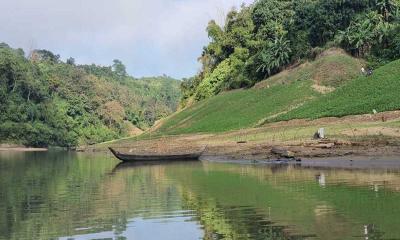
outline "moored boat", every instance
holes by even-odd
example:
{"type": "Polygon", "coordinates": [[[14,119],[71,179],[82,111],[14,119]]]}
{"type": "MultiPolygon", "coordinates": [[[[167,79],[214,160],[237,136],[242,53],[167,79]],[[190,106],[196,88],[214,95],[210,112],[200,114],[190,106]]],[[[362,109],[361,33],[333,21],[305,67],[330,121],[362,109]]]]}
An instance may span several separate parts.
{"type": "Polygon", "coordinates": [[[194,153],[182,154],[160,155],[142,155],[126,153],[122,153],[110,147],[109,148],[109,149],[115,157],[124,162],[136,162],[157,161],[182,161],[199,160],[200,157],[204,151],[205,150],[194,153]]]}

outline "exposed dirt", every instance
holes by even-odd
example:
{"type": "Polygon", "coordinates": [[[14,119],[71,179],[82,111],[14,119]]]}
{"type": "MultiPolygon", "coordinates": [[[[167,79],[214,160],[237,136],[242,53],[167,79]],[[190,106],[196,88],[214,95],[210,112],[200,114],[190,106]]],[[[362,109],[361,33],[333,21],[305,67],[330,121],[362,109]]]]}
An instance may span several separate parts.
{"type": "MultiPolygon", "coordinates": [[[[381,156],[385,155],[396,156],[400,156],[400,146],[389,146],[382,144],[377,144],[332,140],[310,140],[299,143],[284,143],[280,144],[276,142],[251,142],[217,141],[213,141],[214,135],[188,135],[141,141],[129,144],[123,144],[109,145],[117,148],[122,152],[127,152],[139,154],[182,153],[195,152],[207,146],[206,150],[203,156],[204,159],[211,158],[238,160],[269,160],[286,159],[287,156],[276,154],[273,148],[278,148],[294,154],[294,159],[331,157],[356,156],[381,156]]],[[[88,149],[88,151],[108,151],[105,147],[88,149]]]]}
{"type": "Polygon", "coordinates": [[[313,86],[312,84],[312,87],[315,91],[320,93],[322,94],[326,94],[334,91],[336,89],[332,87],[323,86],[318,84],[314,84],[313,86]]]}
{"type": "Polygon", "coordinates": [[[334,157],[353,156],[367,156],[365,157],[390,155],[391,156],[400,156],[400,146],[381,146],[377,145],[373,147],[368,144],[364,144],[340,143],[331,145],[327,144],[321,144],[317,142],[310,143],[312,144],[298,145],[291,144],[283,145],[271,145],[267,143],[256,143],[234,144],[226,144],[209,147],[207,152],[203,158],[212,157],[218,157],[241,160],[266,160],[287,159],[287,155],[294,155],[293,159],[334,157]],[[273,148],[279,148],[290,153],[288,154],[282,155],[274,153],[273,148]]]}
{"type": "Polygon", "coordinates": [[[352,156],[363,156],[367,157],[376,156],[400,156],[400,128],[395,127],[379,126],[379,124],[391,124],[400,120],[400,111],[378,113],[374,115],[370,114],[337,118],[326,118],[315,120],[296,120],[267,124],[259,128],[247,129],[215,134],[195,134],[161,137],[154,139],[135,141],[131,139],[122,140],[112,143],[102,144],[88,147],[82,150],[91,151],[108,151],[107,147],[111,146],[122,152],[133,152],[139,154],[167,154],[196,152],[207,146],[203,159],[212,158],[238,160],[269,160],[284,159],[285,156],[274,153],[273,148],[278,148],[283,151],[288,151],[296,158],[318,158],[352,156]],[[307,133],[303,137],[293,140],[275,138],[271,139],[271,131],[278,134],[291,128],[293,132],[297,129],[307,127],[311,130],[317,129],[322,126],[341,126],[340,134],[331,139],[313,140],[311,133],[307,133]],[[356,136],[361,136],[366,138],[352,138],[356,136]]]}
{"type": "Polygon", "coordinates": [[[136,136],[141,135],[144,131],[140,129],[135,126],[130,122],[129,121],[125,121],[125,125],[127,126],[128,130],[129,137],[130,136],[136,136]]]}
{"type": "Polygon", "coordinates": [[[348,136],[371,136],[382,135],[394,137],[400,137],[400,129],[396,128],[380,127],[370,127],[372,128],[360,129],[346,130],[341,133],[348,136]]]}
{"type": "Polygon", "coordinates": [[[369,114],[349,116],[341,117],[342,118],[334,117],[321,118],[315,120],[299,119],[274,123],[269,123],[264,126],[273,126],[277,127],[286,126],[305,126],[312,125],[335,124],[356,123],[379,122],[383,122],[395,120],[400,120],[400,111],[390,111],[388,112],[383,112],[375,114],[369,114]]]}
{"type": "Polygon", "coordinates": [[[305,102],[294,105],[290,106],[287,110],[271,115],[266,118],[260,120],[256,125],[256,127],[259,127],[265,124],[268,120],[273,119],[281,115],[288,113],[288,112],[300,107],[304,105],[304,103],[305,102]]]}
{"type": "Polygon", "coordinates": [[[19,152],[41,152],[48,151],[48,149],[46,148],[32,148],[21,146],[10,146],[0,145],[0,152],[2,151],[19,152]]]}
{"type": "Polygon", "coordinates": [[[328,49],[324,51],[316,57],[318,58],[316,59],[326,56],[333,55],[344,54],[348,55],[343,49],[339,48],[332,48],[328,49]]]}
{"type": "MultiPolygon", "coordinates": [[[[296,63],[277,74],[255,84],[254,88],[259,89],[269,88],[278,84],[287,84],[295,80],[302,79],[304,71],[310,74],[307,79],[312,80],[315,84],[311,87],[317,92],[324,94],[331,92],[335,90],[334,86],[338,85],[337,79],[350,79],[349,73],[355,77],[357,72],[346,70],[347,69],[344,63],[338,62],[324,61],[323,58],[334,55],[337,56],[349,55],[342,49],[336,48],[331,48],[320,53],[315,59],[322,59],[321,63],[317,61],[313,62],[296,63]]],[[[354,64],[357,64],[357,68],[361,69],[364,63],[361,59],[354,59],[354,64]]]]}

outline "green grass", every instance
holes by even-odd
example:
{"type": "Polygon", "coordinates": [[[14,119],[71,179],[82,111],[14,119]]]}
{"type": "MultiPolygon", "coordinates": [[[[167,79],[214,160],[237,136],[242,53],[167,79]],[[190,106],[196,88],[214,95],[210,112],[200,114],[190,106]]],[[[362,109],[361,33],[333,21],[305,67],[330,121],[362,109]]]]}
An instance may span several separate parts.
{"type": "MultiPolygon", "coordinates": [[[[252,89],[227,92],[200,102],[166,119],[153,136],[160,135],[171,135],[191,133],[215,133],[254,127],[266,122],[296,119],[315,119],[323,117],[339,117],[349,115],[372,113],[374,109],[380,112],[400,109],[400,60],[388,64],[376,70],[373,75],[369,77],[361,76],[357,77],[360,61],[342,53],[331,54],[320,58],[316,61],[277,75],[262,83],[265,88],[259,85],[252,89]],[[313,90],[312,86],[318,79],[318,83],[326,86],[337,87],[335,91],[324,95],[313,90]],[[341,76],[330,76],[338,73],[341,76]]],[[[310,135],[314,129],[295,129],[294,135],[302,135],[303,130],[310,135]]]]}
{"type": "Polygon", "coordinates": [[[304,118],[314,119],[324,117],[339,117],[349,115],[372,113],[374,109],[380,112],[400,109],[400,59],[386,65],[376,70],[372,76],[368,77],[359,77],[329,94],[322,96],[307,103],[300,107],[278,117],[273,120],[277,121],[295,119],[306,119],[304,118]]]}
{"type": "Polygon", "coordinates": [[[315,84],[336,87],[356,77],[359,73],[361,66],[361,61],[352,57],[337,49],[331,49],[326,52],[314,62],[307,63],[292,69],[284,71],[260,83],[253,89],[233,91],[224,93],[206,100],[199,102],[165,120],[159,129],[153,134],[158,135],[168,135],[190,133],[204,133],[209,132],[213,133],[255,127],[269,119],[285,113],[315,98],[322,96],[310,87],[315,84]]]}
{"type": "Polygon", "coordinates": [[[230,92],[225,93],[199,103],[167,119],[157,132],[164,134],[176,134],[202,132],[219,132],[252,127],[266,117],[272,115],[288,110],[292,106],[300,104],[310,98],[319,95],[310,88],[311,81],[294,82],[289,85],[279,85],[266,89],[253,89],[230,92]]]}

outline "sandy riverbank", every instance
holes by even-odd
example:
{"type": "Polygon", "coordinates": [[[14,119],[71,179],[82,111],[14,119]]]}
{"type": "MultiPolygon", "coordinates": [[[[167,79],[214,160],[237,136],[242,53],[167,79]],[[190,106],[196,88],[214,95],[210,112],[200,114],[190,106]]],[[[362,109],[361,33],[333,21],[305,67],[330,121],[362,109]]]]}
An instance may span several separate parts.
{"type": "Polygon", "coordinates": [[[123,152],[131,152],[141,154],[164,153],[177,153],[197,151],[206,145],[208,147],[203,157],[236,160],[264,160],[284,158],[272,150],[278,148],[283,151],[288,151],[297,158],[307,159],[352,156],[372,157],[377,156],[400,156],[400,111],[393,111],[373,115],[369,114],[353,116],[348,116],[341,118],[325,118],[314,120],[295,120],[283,122],[265,124],[259,127],[219,133],[201,134],[192,134],[172,136],[153,136],[150,140],[142,137],[119,140],[82,148],[85,151],[106,152],[108,147],[114,147],[123,152]],[[312,138],[316,130],[321,127],[325,128],[327,140],[313,140],[312,138]]]}
{"type": "Polygon", "coordinates": [[[361,156],[367,157],[382,156],[399,156],[400,161],[400,146],[389,144],[385,142],[374,141],[355,142],[331,139],[283,142],[261,141],[239,141],[219,140],[216,135],[207,134],[203,135],[191,135],[167,137],[149,140],[144,140],[123,144],[119,143],[109,143],[105,145],[88,147],[84,151],[93,152],[108,152],[108,146],[116,148],[122,152],[128,152],[140,154],[153,154],[180,153],[197,151],[203,147],[207,146],[202,158],[206,159],[253,160],[269,160],[286,159],[291,156],[297,159],[314,159],[319,158],[361,156]],[[282,154],[277,153],[277,148],[282,154]]]}
{"type": "Polygon", "coordinates": [[[46,148],[35,148],[27,147],[22,145],[8,144],[0,144],[0,151],[5,151],[22,152],[41,152],[48,151],[48,149],[46,148]]]}

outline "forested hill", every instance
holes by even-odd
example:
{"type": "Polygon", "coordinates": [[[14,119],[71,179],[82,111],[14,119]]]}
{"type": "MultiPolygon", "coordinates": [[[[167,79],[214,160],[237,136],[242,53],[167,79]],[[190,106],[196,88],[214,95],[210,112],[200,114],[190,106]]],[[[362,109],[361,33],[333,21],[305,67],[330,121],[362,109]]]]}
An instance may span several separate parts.
{"type": "Polygon", "coordinates": [[[206,29],[211,42],[204,49],[200,58],[202,69],[197,76],[185,80],[182,84],[183,96],[182,101],[183,107],[218,94],[223,91],[252,86],[256,83],[280,72],[290,66],[312,60],[322,52],[333,47],[343,48],[350,54],[356,57],[366,59],[370,67],[376,68],[396,59],[400,58],[400,0],[343,0],[339,1],[319,0],[260,0],[248,6],[243,5],[241,9],[229,11],[224,25],[220,26],[215,21],[211,21],[206,29]]]}
{"type": "Polygon", "coordinates": [[[56,146],[73,147],[79,145],[96,143],[139,133],[154,124],[155,121],[170,114],[175,111],[180,98],[179,81],[166,76],[150,78],[136,79],[127,75],[124,65],[117,59],[112,66],[82,65],[76,65],[74,59],[70,58],[66,62],[62,62],[59,56],[47,50],[35,50],[27,58],[22,49],[13,49],[3,42],[0,46],[0,143],[15,143],[33,146],[56,146]]]}

